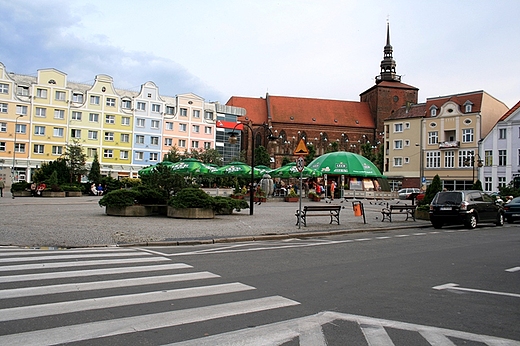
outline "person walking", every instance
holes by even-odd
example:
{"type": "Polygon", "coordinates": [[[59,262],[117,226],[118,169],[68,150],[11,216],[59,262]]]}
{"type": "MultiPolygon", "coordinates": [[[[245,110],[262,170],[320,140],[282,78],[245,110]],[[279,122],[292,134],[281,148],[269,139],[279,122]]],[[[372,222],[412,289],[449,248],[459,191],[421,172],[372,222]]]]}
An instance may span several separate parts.
{"type": "Polygon", "coordinates": [[[332,200],[334,200],[334,196],[336,185],[335,181],[333,180],[331,183],[330,187],[331,199],[332,200]]]}
{"type": "Polygon", "coordinates": [[[3,197],[3,189],[5,188],[5,184],[3,180],[2,179],[1,177],[0,180],[0,197],[3,197]]]}

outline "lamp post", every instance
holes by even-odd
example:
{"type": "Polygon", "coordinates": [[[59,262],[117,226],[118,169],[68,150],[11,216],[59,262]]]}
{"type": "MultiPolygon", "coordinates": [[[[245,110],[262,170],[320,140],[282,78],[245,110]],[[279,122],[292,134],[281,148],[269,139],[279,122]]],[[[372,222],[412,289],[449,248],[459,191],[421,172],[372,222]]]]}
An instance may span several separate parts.
{"type": "Polygon", "coordinates": [[[477,167],[479,168],[483,166],[483,162],[478,153],[476,155],[472,155],[471,158],[467,157],[464,161],[464,165],[468,166],[471,165],[472,167],[472,183],[475,183],[475,156],[477,157],[477,167]]]}
{"type": "MultiPolygon", "coordinates": [[[[252,127],[245,123],[237,123],[234,127],[228,139],[229,143],[234,144],[236,143],[238,139],[235,130],[238,125],[243,125],[247,127],[251,132],[252,139],[251,162],[250,188],[250,205],[249,207],[250,211],[250,215],[253,215],[254,211],[254,164],[255,138],[254,131],[252,127]]],[[[278,139],[272,133],[270,129],[265,123],[260,126],[269,131],[269,141],[278,139]]]]}
{"type": "MultiPolygon", "coordinates": [[[[21,114],[17,116],[15,120],[14,136],[13,151],[13,156],[12,175],[11,184],[13,184],[15,183],[15,169],[16,163],[15,165],[16,153],[16,144],[17,130],[17,126],[18,120],[19,118],[24,116],[25,115],[21,114]]],[[[12,199],[16,198],[15,197],[13,192],[12,195],[12,199]]],[[[12,189],[12,185],[11,186],[11,191],[12,189]]]]}

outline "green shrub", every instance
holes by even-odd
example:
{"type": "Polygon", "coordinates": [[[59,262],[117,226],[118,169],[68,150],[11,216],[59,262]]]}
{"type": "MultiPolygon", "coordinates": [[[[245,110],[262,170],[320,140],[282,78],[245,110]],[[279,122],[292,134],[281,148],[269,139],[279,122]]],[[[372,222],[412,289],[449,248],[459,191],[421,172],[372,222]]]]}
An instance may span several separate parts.
{"type": "Polygon", "coordinates": [[[118,189],[120,190],[115,190],[108,193],[101,198],[98,202],[100,206],[122,207],[131,206],[135,204],[135,202],[139,196],[139,192],[135,190],[123,189],[118,189]]]}
{"type": "Polygon", "coordinates": [[[249,204],[242,199],[235,199],[228,197],[217,196],[213,197],[214,207],[214,211],[218,214],[225,214],[234,210],[241,211],[241,209],[245,209],[249,208],[249,204]]]}
{"type": "Polygon", "coordinates": [[[82,188],[80,186],[73,184],[65,184],[60,186],[63,191],[82,191],[82,188]]]}
{"type": "Polygon", "coordinates": [[[166,193],[162,190],[158,190],[153,188],[149,186],[137,186],[139,187],[132,189],[138,192],[136,199],[139,204],[166,204],[167,200],[166,193]]]}
{"type": "Polygon", "coordinates": [[[181,190],[175,195],[168,200],[168,205],[178,209],[191,208],[214,209],[214,199],[205,192],[199,188],[185,188],[181,190]]]}
{"type": "Polygon", "coordinates": [[[15,192],[24,191],[30,189],[30,183],[28,183],[24,181],[20,182],[14,183],[11,185],[11,192],[15,192]]]}

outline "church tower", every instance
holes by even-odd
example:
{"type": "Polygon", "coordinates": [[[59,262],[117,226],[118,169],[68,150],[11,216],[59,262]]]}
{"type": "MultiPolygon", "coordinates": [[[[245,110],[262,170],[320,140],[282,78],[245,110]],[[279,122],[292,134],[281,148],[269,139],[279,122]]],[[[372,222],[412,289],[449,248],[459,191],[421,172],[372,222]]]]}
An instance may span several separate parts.
{"type": "Polygon", "coordinates": [[[396,74],[396,63],[393,57],[393,48],[390,42],[390,34],[389,23],[387,23],[386,44],[384,47],[384,55],[380,65],[380,73],[375,79],[375,85],[360,94],[360,101],[368,103],[370,111],[376,126],[374,136],[384,131],[384,120],[390,116],[394,111],[407,104],[416,104],[418,101],[418,88],[400,82],[402,77],[396,74]]]}

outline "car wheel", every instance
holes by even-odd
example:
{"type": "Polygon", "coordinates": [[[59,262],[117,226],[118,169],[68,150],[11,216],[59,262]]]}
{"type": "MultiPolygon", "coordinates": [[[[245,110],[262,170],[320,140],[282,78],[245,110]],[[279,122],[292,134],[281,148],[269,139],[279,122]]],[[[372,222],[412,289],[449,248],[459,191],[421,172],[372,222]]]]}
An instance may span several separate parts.
{"type": "Polygon", "coordinates": [[[497,219],[495,224],[497,225],[495,226],[503,226],[504,224],[504,217],[502,213],[500,213],[497,215],[497,219]]]}
{"type": "Polygon", "coordinates": [[[467,221],[465,222],[465,226],[468,228],[472,229],[476,228],[477,224],[477,219],[475,214],[470,214],[468,217],[467,221]]]}
{"type": "Polygon", "coordinates": [[[432,224],[435,229],[441,229],[443,225],[443,223],[439,221],[432,221],[432,224]]]}

